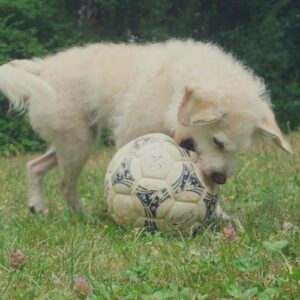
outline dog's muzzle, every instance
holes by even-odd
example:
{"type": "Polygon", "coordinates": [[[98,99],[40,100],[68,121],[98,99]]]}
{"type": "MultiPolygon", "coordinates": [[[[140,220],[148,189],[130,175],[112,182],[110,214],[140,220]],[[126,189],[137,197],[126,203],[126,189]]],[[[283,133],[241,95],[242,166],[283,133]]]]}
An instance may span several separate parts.
{"type": "Polygon", "coordinates": [[[213,172],[211,175],[211,179],[214,183],[221,184],[225,184],[227,179],[226,175],[224,173],[218,172],[213,172]]]}

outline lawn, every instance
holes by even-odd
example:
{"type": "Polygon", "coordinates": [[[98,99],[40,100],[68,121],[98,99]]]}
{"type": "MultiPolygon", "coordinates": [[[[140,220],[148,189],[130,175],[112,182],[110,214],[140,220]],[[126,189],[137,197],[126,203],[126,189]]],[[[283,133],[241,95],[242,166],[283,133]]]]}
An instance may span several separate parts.
{"type": "Polygon", "coordinates": [[[107,215],[103,197],[103,184],[106,167],[113,153],[113,149],[99,149],[93,154],[81,176],[80,193],[89,215],[75,217],[71,215],[57,187],[59,176],[57,171],[52,171],[47,177],[44,191],[49,212],[49,217],[32,216],[28,213],[26,203],[26,187],[25,162],[34,155],[21,155],[10,158],[0,158],[0,299],[76,299],[78,295],[74,289],[74,283],[79,276],[83,276],[88,284],[92,286],[93,291],[88,299],[300,299],[300,134],[292,134],[289,138],[294,149],[294,156],[288,156],[272,145],[257,143],[249,151],[240,154],[235,175],[220,191],[222,204],[226,211],[240,220],[245,231],[239,232],[236,240],[226,239],[223,232],[225,224],[219,224],[202,229],[195,237],[189,236],[144,233],[138,230],[126,230],[119,227],[107,215]],[[13,268],[9,262],[10,254],[17,249],[25,255],[26,263],[21,268],[13,268]]]}

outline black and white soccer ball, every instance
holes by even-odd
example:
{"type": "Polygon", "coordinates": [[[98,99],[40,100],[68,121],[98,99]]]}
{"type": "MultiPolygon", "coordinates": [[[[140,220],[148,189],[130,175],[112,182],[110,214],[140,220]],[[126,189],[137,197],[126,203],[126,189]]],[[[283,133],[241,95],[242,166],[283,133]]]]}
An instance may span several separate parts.
{"type": "Polygon", "coordinates": [[[105,196],[109,213],[118,224],[125,227],[146,227],[152,230],[170,231],[176,229],[183,232],[192,230],[215,214],[217,202],[217,192],[216,187],[207,186],[203,178],[197,154],[179,147],[170,137],[162,134],[148,134],[132,141],[120,149],[109,164],[105,180],[105,196]]]}

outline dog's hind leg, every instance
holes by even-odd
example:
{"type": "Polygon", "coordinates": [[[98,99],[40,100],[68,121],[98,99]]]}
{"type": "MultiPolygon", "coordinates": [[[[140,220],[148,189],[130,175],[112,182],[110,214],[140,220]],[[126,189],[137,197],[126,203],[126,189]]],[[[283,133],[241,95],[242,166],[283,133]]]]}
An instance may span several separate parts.
{"type": "Polygon", "coordinates": [[[77,153],[59,153],[58,156],[59,164],[62,176],[62,182],[61,189],[65,197],[70,208],[75,212],[81,212],[81,205],[77,191],[77,185],[80,174],[85,164],[89,154],[89,152],[85,151],[81,148],[78,149],[74,148],[77,153]]]}
{"type": "Polygon", "coordinates": [[[42,190],[43,178],[48,171],[57,165],[57,160],[55,150],[51,149],[43,155],[37,158],[32,160],[27,163],[27,171],[29,183],[29,191],[28,204],[29,208],[32,213],[41,212],[47,213],[44,207],[43,200],[42,190]]]}
{"type": "Polygon", "coordinates": [[[81,212],[81,204],[77,192],[77,185],[80,174],[87,160],[90,153],[91,149],[94,144],[94,140],[91,131],[87,128],[80,127],[75,131],[66,135],[62,134],[62,139],[56,141],[55,145],[59,167],[61,172],[62,178],[62,182],[61,189],[67,201],[69,206],[73,212],[81,212]]]}

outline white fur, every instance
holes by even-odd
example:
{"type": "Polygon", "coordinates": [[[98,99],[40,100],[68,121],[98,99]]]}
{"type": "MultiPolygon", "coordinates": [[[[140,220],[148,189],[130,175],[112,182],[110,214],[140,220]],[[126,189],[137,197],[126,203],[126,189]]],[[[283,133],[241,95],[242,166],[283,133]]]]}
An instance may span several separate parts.
{"type": "MultiPolygon", "coordinates": [[[[204,172],[208,175],[215,171],[229,173],[234,154],[237,150],[250,144],[254,132],[265,117],[267,112],[271,112],[265,87],[262,81],[243,65],[214,45],[191,41],[180,41],[172,40],[163,44],[134,45],[120,44],[94,44],[83,47],[73,48],[39,60],[17,60],[0,67],[0,89],[17,109],[28,105],[30,121],[34,129],[55,148],[55,160],[52,153],[41,158],[41,166],[52,166],[58,162],[63,178],[63,190],[72,208],[78,210],[80,205],[76,192],[76,182],[99,132],[105,123],[111,129],[118,147],[141,135],[152,132],[161,132],[176,137],[179,142],[181,138],[192,137],[196,140],[203,164],[204,172]],[[205,124],[198,116],[192,109],[187,109],[184,116],[199,123],[183,124],[178,118],[187,86],[192,86],[195,91],[195,102],[204,107],[210,105],[210,112],[221,116],[214,122],[205,124]],[[214,134],[224,138],[227,145],[225,151],[220,151],[212,141],[214,134]]],[[[288,151],[278,128],[276,123],[269,121],[263,131],[270,131],[267,125],[271,124],[273,137],[277,138],[279,144],[288,151]]],[[[37,184],[30,187],[39,191],[34,193],[34,203],[42,202],[40,188],[42,176],[40,176],[37,184]]],[[[35,168],[29,168],[32,178],[37,178],[35,168]]],[[[39,203],[37,210],[42,209],[39,203]]]]}

